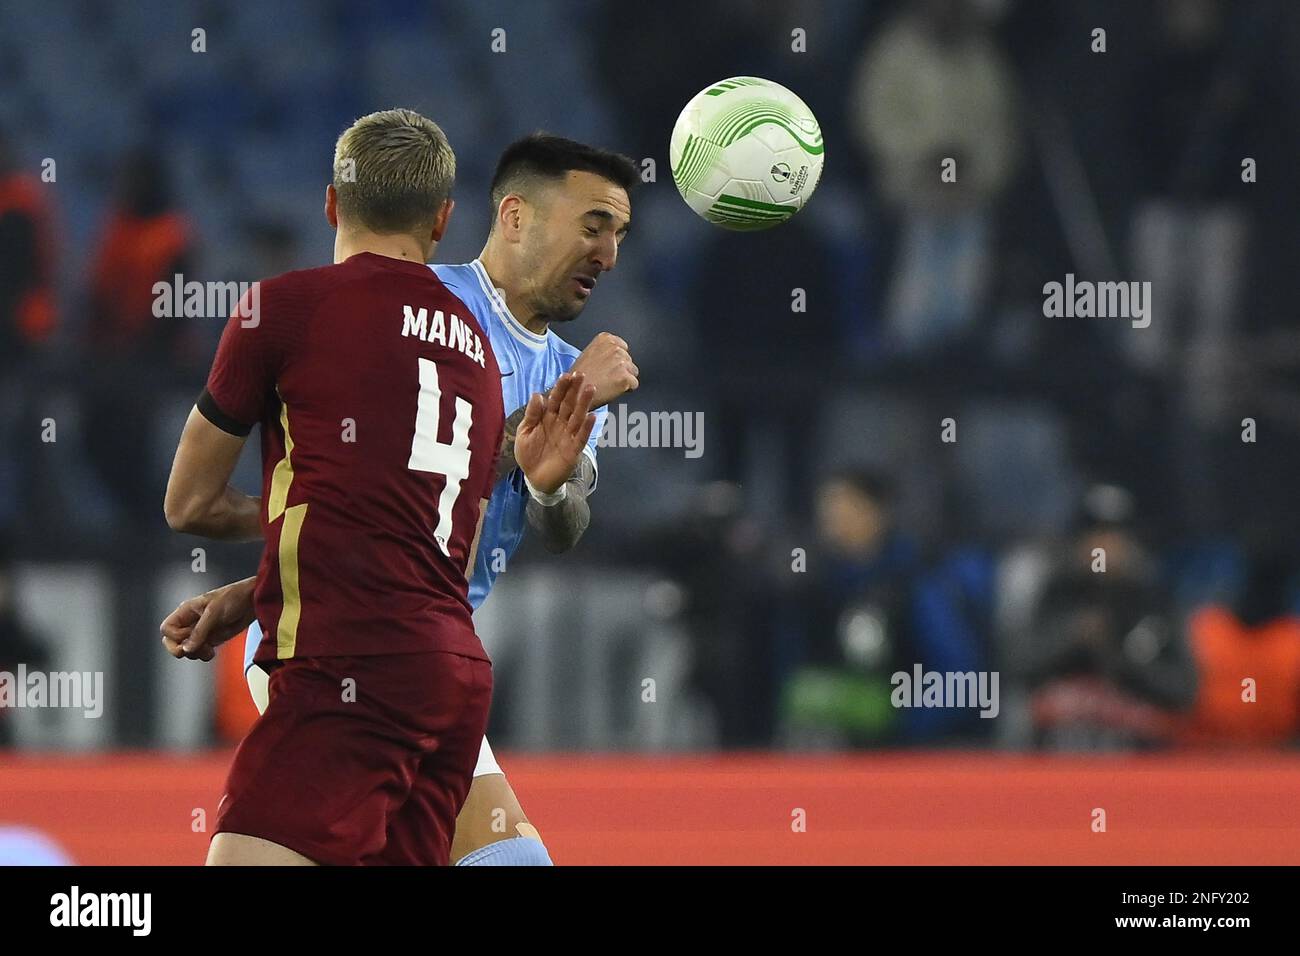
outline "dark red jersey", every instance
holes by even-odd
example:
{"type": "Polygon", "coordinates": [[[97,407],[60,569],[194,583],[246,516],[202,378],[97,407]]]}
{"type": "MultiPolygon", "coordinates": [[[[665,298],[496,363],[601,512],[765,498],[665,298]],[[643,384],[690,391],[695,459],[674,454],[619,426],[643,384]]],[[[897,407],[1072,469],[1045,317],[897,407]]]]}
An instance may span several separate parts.
{"type": "Polygon", "coordinates": [[[487,659],[472,625],[465,570],[483,498],[490,497],[504,426],[500,373],[487,338],[469,308],[424,264],[364,252],[337,264],[263,280],[226,325],[199,408],[211,422],[235,434],[247,434],[254,423],[262,423],[264,548],[255,595],[256,615],[266,631],[256,661],[303,657],[444,651],[487,659]]]}

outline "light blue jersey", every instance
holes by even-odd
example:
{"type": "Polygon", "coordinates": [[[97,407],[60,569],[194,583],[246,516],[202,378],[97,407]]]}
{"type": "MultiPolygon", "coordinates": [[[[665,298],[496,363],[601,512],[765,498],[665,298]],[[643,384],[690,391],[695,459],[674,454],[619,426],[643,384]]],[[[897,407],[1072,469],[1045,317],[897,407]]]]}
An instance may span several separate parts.
{"type": "MultiPolygon", "coordinates": [[[[528,330],[508,311],[503,294],[494,288],[480,260],[466,264],[429,266],[448,289],[466,304],[488,336],[501,373],[504,404],[507,415],[524,406],[533,393],[546,391],[572,365],[581,352],[549,330],[543,335],[528,330]]],[[[469,586],[469,601],[475,610],[484,602],[497,576],[519,546],[525,532],[528,495],[520,471],[516,469],[497,482],[486,511],[475,564],[469,586]]],[[[256,620],[249,628],[244,663],[247,671],[263,633],[256,620]]],[[[608,409],[600,408],[586,451],[595,467],[597,443],[608,409]]]]}

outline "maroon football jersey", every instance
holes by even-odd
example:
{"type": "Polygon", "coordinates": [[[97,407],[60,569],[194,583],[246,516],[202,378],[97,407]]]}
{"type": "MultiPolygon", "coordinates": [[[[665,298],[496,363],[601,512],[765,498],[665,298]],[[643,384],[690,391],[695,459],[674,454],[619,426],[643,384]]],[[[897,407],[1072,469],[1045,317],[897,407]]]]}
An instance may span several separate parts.
{"type": "Polygon", "coordinates": [[[483,498],[490,497],[504,426],[500,373],[489,342],[470,311],[425,264],[362,252],[337,265],[289,273],[260,283],[257,315],[243,319],[238,309],[224,331],[199,408],[216,425],[235,434],[247,434],[254,423],[262,423],[264,548],[255,593],[256,613],[266,633],[255,659],[445,651],[487,659],[473,628],[467,593],[466,566],[483,498]]]}

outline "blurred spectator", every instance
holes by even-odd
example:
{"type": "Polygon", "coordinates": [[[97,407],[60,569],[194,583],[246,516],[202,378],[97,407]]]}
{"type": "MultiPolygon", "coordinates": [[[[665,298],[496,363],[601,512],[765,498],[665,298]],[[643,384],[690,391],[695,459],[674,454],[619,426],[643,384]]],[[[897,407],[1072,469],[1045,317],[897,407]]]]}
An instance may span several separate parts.
{"type": "Polygon", "coordinates": [[[1195,692],[1195,671],[1173,613],[1171,597],[1157,576],[1155,564],[1135,533],[1132,496],[1118,487],[1102,485],[1091,488],[1084,499],[1078,532],[1047,579],[1031,619],[1029,649],[1024,659],[1005,661],[1005,669],[1028,686],[1033,746],[1048,750],[1105,750],[1150,748],[1171,742],[1177,712],[1188,708],[1195,692]]]}
{"type": "Polygon", "coordinates": [[[48,339],[55,326],[53,291],[53,243],[50,212],[45,187],[36,176],[21,170],[12,145],[0,128],[0,375],[11,371],[34,346],[48,339]]]}
{"type": "MultiPolygon", "coordinates": [[[[1240,200],[1242,144],[1252,141],[1252,131],[1270,118],[1256,115],[1258,99],[1251,95],[1252,71],[1248,50],[1235,44],[1224,27],[1225,9],[1217,0],[1160,0],[1157,31],[1136,82],[1147,94],[1134,100],[1132,135],[1140,136],[1144,144],[1136,183],[1141,193],[1133,218],[1133,252],[1136,277],[1153,282],[1152,326],[1125,338],[1136,363],[1180,375],[1184,370],[1169,363],[1215,359],[1233,322],[1246,239],[1244,213],[1240,200]]],[[[1190,363],[1185,370],[1199,376],[1191,385],[1198,420],[1213,420],[1212,413],[1223,403],[1221,371],[1190,363]]]]}
{"type": "Polygon", "coordinates": [[[32,353],[50,338],[55,326],[52,223],[45,187],[36,176],[20,170],[14,148],[4,130],[0,128],[0,446],[6,450],[0,458],[0,529],[11,527],[20,512],[23,477],[28,470],[30,441],[19,438],[17,431],[26,411],[31,389],[25,378],[32,353]]]}
{"type": "Polygon", "coordinates": [[[173,204],[167,167],[156,151],[141,147],[126,156],[120,165],[117,193],[101,238],[93,270],[90,292],[89,343],[99,358],[134,357],[175,357],[175,350],[183,322],[154,316],[154,284],[160,281],[171,283],[175,274],[185,274],[193,264],[193,236],[188,220],[173,204]]]}
{"type": "Polygon", "coordinates": [[[193,280],[194,242],[189,221],[173,204],[166,165],[156,152],[143,147],[127,155],[121,165],[117,194],[103,233],[92,274],[87,348],[92,355],[91,400],[86,408],[85,441],[91,462],[120,507],[135,526],[159,521],[164,474],[151,467],[155,419],[163,386],[174,380],[198,381],[198,341],[193,318],[154,316],[155,283],[193,280]]]}
{"type": "Polygon", "coordinates": [[[836,472],[820,485],[817,495],[817,530],[824,547],[811,558],[809,588],[797,596],[799,618],[804,622],[802,660],[785,687],[783,716],[788,744],[930,743],[977,727],[977,711],[940,708],[895,709],[891,703],[891,676],[901,671],[911,675],[914,665],[942,673],[978,671],[983,655],[976,604],[968,590],[955,585],[948,566],[924,561],[917,544],[896,526],[892,481],[883,475],[855,468],[836,472]]]}
{"type": "Polygon", "coordinates": [[[1200,745],[1275,746],[1295,742],[1300,734],[1300,614],[1295,607],[1297,562],[1294,555],[1267,544],[1250,556],[1247,583],[1231,606],[1207,605],[1193,614],[1189,622],[1189,636],[1202,683],[1182,738],[1187,742],[1200,745]]]}
{"type": "Polygon", "coordinates": [[[1156,31],[1134,81],[1145,95],[1134,98],[1128,135],[1144,143],[1135,177],[1139,195],[1132,211],[1130,239],[1134,278],[1152,283],[1150,326],[1122,337],[1132,364],[1161,377],[1168,392],[1166,434],[1171,456],[1169,497],[1176,498],[1199,532],[1230,526],[1236,476],[1231,474],[1230,454],[1218,437],[1236,416],[1231,405],[1237,386],[1231,381],[1233,345],[1241,337],[1243,288],[1253,230],[1247,198],[1257,187],[1242,182],[1244,157],[1258,161],[1269,128],[1290,118],[1274,94],[1283,81],[1277,60],[1265,54],[1271,25],[1264,5],[1240,9],[1219,0],[1162,0],[1157,6],[1156,31]]]}
{"type": "Polygon", "coordinates": [[[967,0],[912,0],[871,42],[862,57],[852,91],[854,105],[850,121],[863,149],[875,160],[885,201],[901,219],[897,267],[887,309],[888,334],[895,348],[907,354],[930,350],[970,330],[984,299],[993,265],[992,210],[1015,168],[1017,145],[1014,78],[975,5],[967,0]],[[955,181],[941,181],[944,160],[955,160],[955,181]]]}
{"type": "Polygon", "coordinates": [[[745,512],[739,485],[718,481],[702,486],[688,501],[679,519],[640,539],[645,560],[659,568],[663,574],[681,582],[689,595],[681,620],[693,639],[690,688],[711,705],[717,732],[716,744],[723,747],[759,747],[771,742],[776,693],[772,676],[774,599],[763,572],[762,557],[766,540],[762,526],[745,512]]]}

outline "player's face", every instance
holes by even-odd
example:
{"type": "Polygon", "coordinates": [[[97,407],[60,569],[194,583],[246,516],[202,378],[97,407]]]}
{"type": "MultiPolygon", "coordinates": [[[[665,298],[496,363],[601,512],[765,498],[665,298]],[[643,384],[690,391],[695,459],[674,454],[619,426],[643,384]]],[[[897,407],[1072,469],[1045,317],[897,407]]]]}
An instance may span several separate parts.
{"type": "Polygon", "coordinates": [[[563,182],[550,186],[540,198],[536,215],[525,233],[523,241],[524,274],[528,276],[528,296],[534,309],[549,321],[567,321],[577,317],[590,297],[601,274],[615,268],[620,244],[627,232],[630,219],[630,203],[626,191],[620,186],[596,174],[583,171],[570,171],[563,182]]]}

